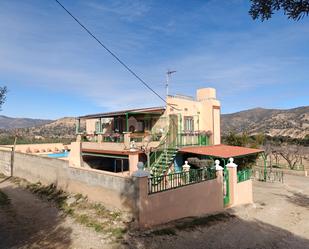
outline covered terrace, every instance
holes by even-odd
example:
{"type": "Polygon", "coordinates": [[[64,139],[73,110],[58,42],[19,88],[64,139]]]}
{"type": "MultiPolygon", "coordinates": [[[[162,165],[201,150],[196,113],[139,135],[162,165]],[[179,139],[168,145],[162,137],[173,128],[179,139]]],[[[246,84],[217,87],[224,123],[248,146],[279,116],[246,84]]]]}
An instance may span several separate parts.
{"type": "MultiPolygon", "coordinates": [[[[76,133],[80,135],[84,135],[88,137],[97,137],[97,135],[102,135],[102,142],[123,142],[124,133],[131,133],[131,141],[139,142],[145,137],[146,133],[151,133],[154,127],[162,115],[165,111],[165,107],[153,107],[149,108],[131,109],[113,112],[101,113],[77,117],[76,133]],[[81,130],[81,120],[86,120],[86,131],[81,130]]],[[[97,141],[97,138],[92,140],[97,141]]]]}

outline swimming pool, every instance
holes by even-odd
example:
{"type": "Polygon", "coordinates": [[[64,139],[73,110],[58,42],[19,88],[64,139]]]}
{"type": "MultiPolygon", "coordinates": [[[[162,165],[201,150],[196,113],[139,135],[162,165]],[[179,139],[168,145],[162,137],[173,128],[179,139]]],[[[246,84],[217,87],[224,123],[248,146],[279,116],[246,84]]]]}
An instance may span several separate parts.
{"type": "Polygon", "coordinates": [[[68,157],[69,156],[69,152],[67,151],[63,152],[55,153],[52,153],[47,155],[48,157],[55,158],[59,158],[68,157]]]}

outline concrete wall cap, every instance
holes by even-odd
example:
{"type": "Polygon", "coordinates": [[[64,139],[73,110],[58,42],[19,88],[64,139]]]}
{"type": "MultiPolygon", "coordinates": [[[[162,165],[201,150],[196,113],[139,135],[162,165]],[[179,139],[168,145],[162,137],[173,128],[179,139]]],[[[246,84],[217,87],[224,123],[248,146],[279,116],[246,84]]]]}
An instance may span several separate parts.
{"type": "Polygon", "coordinates": [[[150,177],[150,173],[147,171],[142,170],[138,170],[134,172],[133,172],[132,176],[137,177],[150,177]]]}
{"type": "Polygon", "coordinates": [[[150,176],[150,172],[147,170],[146,172],[144,169],[144,163],[142,162],[138,162],[137,165],[138,170],[134,172],[133,172],[132,176],[139,177],[147,177],[145,176],[149,177],[150,176]]]}
{"type": "Polygon", "coordinates": [[[223,169],[223,167],[219,165],[220,163],[220,161],[219,160],[215,160],[215,167],[216,171],[224,170],[223,169]]]}
{"type": "Polygon", "coordinates": [[[233,158],[229,158],[229,162],[226,166],[226,167],[233,168],[237,168],[238,164],[237,166],[234,162],[234,159],[233,158]]]}

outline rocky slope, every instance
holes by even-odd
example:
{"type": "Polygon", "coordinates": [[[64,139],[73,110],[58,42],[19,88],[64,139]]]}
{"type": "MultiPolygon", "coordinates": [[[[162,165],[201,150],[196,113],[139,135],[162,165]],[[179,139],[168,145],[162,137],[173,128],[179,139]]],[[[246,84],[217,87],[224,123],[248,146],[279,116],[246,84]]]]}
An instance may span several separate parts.
{"type": "Polygon", "coordinates": [[[230,114],[223,114],[221,118],[221,126],[222,134],[226,134],[231,131],[235,131],[236,133],[240,133],[245,131],[252,135],[259,133],[263,133],[272,136],[289,136],[293,138],[303,138],[307,135],[309,135],[309,106],[308,106],[284,110],[276,109],[269,109],[257,108],[239,112],[230,114]]]}
{"type": "Polygon", "coordinates": [[[52,120],[35,119],[27,118],[14,118],[1,115],[0,116],[0,129],[7,129],[24,128],[47,124],[52,122],[52,120]]]}

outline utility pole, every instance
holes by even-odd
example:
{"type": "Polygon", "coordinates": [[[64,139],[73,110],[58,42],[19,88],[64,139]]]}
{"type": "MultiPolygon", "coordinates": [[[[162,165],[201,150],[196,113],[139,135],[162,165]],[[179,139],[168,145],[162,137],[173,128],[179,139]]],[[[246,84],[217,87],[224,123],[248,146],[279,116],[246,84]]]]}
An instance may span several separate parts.
{"type": "Polygon", "coordinates": [[[169,92],[169,84],[171,75],[177,71],[174,71],[168,70],[166,74],[166,98],[168,96],[169,92]]]}

